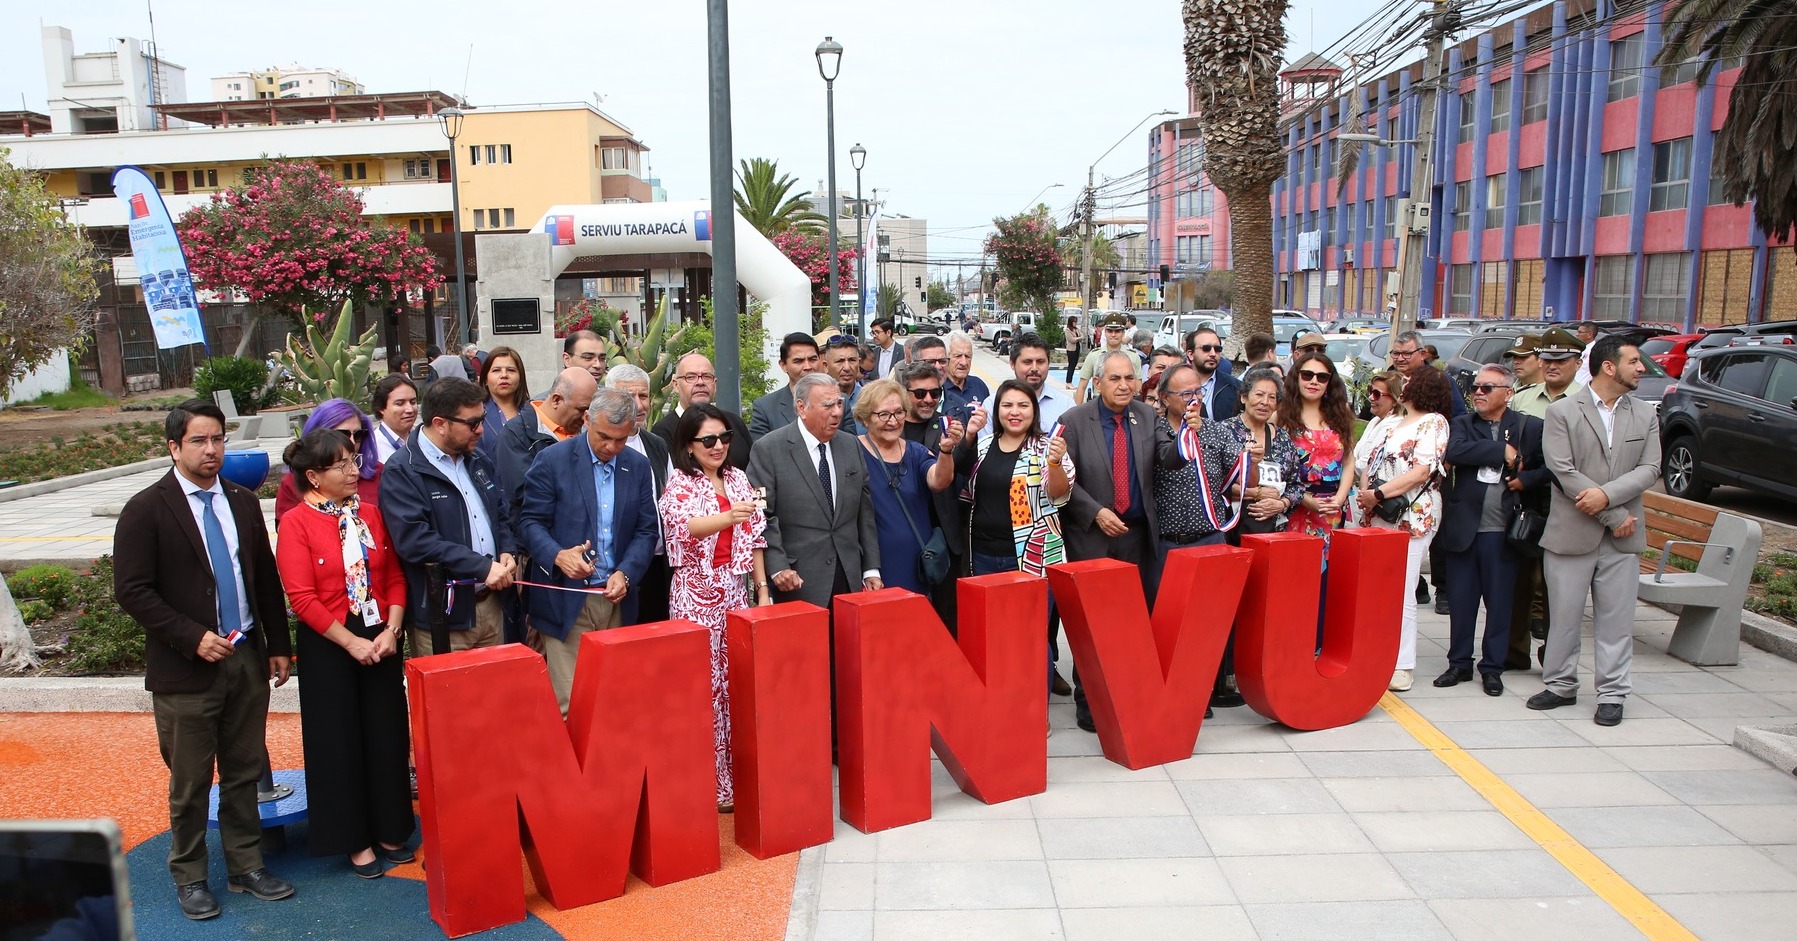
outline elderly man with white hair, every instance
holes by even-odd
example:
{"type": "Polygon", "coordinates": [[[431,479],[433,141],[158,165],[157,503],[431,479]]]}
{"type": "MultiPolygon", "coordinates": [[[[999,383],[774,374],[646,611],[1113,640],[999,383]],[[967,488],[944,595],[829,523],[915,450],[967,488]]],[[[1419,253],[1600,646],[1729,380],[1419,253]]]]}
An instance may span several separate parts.
{"type": "MultiPolygon", "coordinates": [[[[652,473],[654,499],[658,502],[667,484],[667,477],[670,466],[669,447],[666,440],[650,431],[649,417],[651,404],[650,377],[644,370],[632,363],[610,367],[604,383],[605,388],[620,390],[631,395],[637,406],[637,416],[633,431],[625,445],[648,459],[652,473]]],[[[657,538],[653,557],[643,577],[637,617],[633,623],[653,623],[667,619],[672,573],[667,561],[665,539],[657,538]]]]}
{"type": "Polygon", "coordinates": [[[991,389],[981,377],[972,374],[974,347],[971,335],[958,330],[945,335],[949,361],[944,372],[944,397],[941,407],[943,413],[965,423],[975,407],[991,396],[991,389]]]}

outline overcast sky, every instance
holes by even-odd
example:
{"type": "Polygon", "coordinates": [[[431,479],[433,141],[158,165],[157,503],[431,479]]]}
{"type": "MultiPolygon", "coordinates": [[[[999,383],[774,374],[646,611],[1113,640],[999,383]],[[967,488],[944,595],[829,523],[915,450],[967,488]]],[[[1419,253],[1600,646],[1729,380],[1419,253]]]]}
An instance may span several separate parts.
{"type": "MultiPolygon", "coordinates": [[[[773,158],[806,189],[818,188],[826,173],[825,92],[812,52],[827,33],[846,47],[835,89],[839,188],[852,193],[855,178],[846,153],[858,141],[868,150],[863,191],[879,188],[886,211],[928,219],[934,259],[973,258],[993,216],[1015,213],[1053,183],[1042,199],[1058,211],[1072,203],[1089,165],[1148,113],[1184,107],[1182,38],[1178,0],[916,0],[903,3],[736,0],[730,4],[735,156],[773,158]]],[[[653,149],[649,161],[673,200],[708,196],[706,19],[703,1],[655,2],[503,0],[224,6],[213,0],[154,0],[156,35],[164,58],[186,67],[190,101],[206,99],[214,75],[287,63],[343,69],[373,92],[443,90],[480,105],[593,100],[653,149]]],[[[40,26],[69,27],[78,53],[104,51],[111,36],[150,37],[144,0],[4,0],[0,8],[0,109],[46,107],[40,26]]],[[[1288,23],[1288,59],[1336,40],[1377,8],[1374,0],[1295,0],[1288,23]]],[[[1146,165],[1145,134],[1136,133],[1098,165],[1099,178],[1124,176],[1146,165]]]]}

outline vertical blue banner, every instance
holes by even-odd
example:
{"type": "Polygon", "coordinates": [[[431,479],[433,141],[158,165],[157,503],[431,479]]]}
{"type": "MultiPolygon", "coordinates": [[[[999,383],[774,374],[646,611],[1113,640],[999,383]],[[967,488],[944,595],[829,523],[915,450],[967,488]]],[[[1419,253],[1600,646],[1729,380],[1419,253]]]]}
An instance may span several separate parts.
{"type": "Polygon", "coordinates": [[[111,177],[115,196],[127,206],[129,221],[129,237],[146,305],[159,349],[169,349],[195,344],[205,345],[202,325],[191,277],[177,233],[162,198],[150,178],[139,167],[119,167],[111,177]]]}
{"type": "MultiPolygon", "coordinates": [[[[860,270],[876,280],[875,290],[869,290],[868,284],[857,284],[858,292],[866,319],[870,323],[877,318],[877,307],[878,237],[877,233],[878,215],[867,218],[864,242],[860,247],[864,261],[860,266],[860,270]]],[[[864,343],[871,342],[864,336],[861,340],[864,343]]],[[[861,211],[865,212],[865,206],[861,211]]]]}

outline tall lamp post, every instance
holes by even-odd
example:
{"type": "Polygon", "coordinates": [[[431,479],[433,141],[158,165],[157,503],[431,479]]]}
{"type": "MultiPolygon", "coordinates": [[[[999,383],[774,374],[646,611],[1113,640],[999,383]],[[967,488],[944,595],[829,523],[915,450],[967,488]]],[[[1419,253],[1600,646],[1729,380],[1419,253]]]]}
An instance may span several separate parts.
{"type": "Polygon", "coordinates": [[[457,338],[455,344],[445,344],[445,349],[468,342],[468,322],[466,314],[465,283],[465,269],[459,199],[459,179],[456,141],[462,129],[465,112],[453,106],[438,112],[443,132],[449,143],[452,197],[452,230],[454,242],[456,267],[455,301],[457,338]]]}
{"type": "Polygon", "coordinates": [[[863,232],[865,211],[865,205],[862,201],[861,173],[866,161],[866,150],[857,142],[850,150],[851,163],[855,171],[856,180],[857,260],[858,324],[858,338],[864,342],[867,335],[867,300],[865,290],[865,248],[865,237],[863,232]]]}
{"type": "Polygon", "coordinates": [[[826,82],[828,204],[828,285],[830,309],[826,324],[834,327],[840,316],[839,298],[840,290],[838,266],[839,247],[837,219],[837,190],[835,166],[834,134],[833,84],[839,72],[843,46],[827,36],[816,48],[815,55],[820,75],[826,82]]]}
{"type": "Polygon", "coordinates": [[[729,41],[727,0],[708,0],[708,69],[712,235],[713,282],[712,287],[715,366],[718,378],[717,403],[726,410],[741,411],[741,353],[736,265],[735,214],[732,179],[733,146],[730,87],[729,41]]]}

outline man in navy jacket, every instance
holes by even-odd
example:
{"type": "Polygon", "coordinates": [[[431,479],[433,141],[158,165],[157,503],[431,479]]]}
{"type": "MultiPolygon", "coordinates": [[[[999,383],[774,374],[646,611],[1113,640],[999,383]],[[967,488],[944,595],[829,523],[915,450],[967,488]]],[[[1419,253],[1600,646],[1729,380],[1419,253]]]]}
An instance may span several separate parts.
{"type": "Polygon", "coordinates": [[[392,454],[384,469],[379,504],[406,576],[408,618],[414,655],[438,653],[431,626],[446,628],[449,651],[500,644],[504,617],[498,593],[511,586],[516,574],[516,540],[509,511],[492,463],[476,449],[484,421],[484,391],[469,381],[452,377],[432,383],[423,394],[419,424],[411,433],[406,447],[392,454]],[[451,586],[448,604],[436,592],[450,581],[462,583],[451,586]]]}
{"type": "Polygon", "coordinates": [[[580,640],[586,633],[634,623],[641,582],[655,549],[659,533],[650,460],[627,446],[638,417],[636,400],[625,390],[607,388],[596,391],[587,416],[585,434],[548,447],[525,474],[520,528],[531,562],[526,580],[586,591],[530,588],[530,618],[564,716],[568,707],[580,640]]]}

